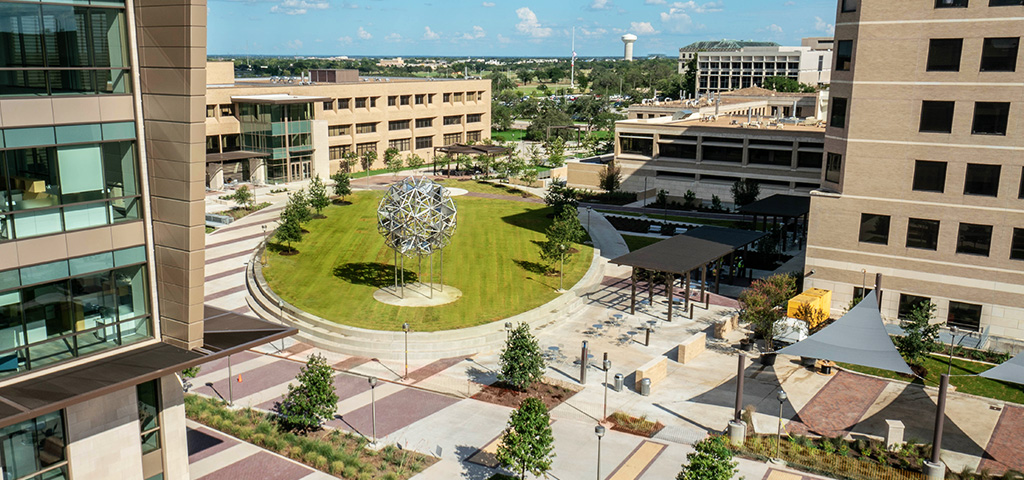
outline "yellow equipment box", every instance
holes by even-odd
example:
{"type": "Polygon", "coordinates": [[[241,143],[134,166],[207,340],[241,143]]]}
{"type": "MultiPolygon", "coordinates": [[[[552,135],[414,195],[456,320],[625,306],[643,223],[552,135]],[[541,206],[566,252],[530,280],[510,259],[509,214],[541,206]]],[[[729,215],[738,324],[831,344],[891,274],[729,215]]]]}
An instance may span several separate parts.
{"type": "Polygon", "coordinates": [[[832,292],[828,290],[812,288],[805,291],[789,300],[787,307],[787,316],[795,319],[797,310],[801,304],[808,304],[813,308],[817,310],[822,310],[827,313],[830,312],[832,300],[832,292]]]}

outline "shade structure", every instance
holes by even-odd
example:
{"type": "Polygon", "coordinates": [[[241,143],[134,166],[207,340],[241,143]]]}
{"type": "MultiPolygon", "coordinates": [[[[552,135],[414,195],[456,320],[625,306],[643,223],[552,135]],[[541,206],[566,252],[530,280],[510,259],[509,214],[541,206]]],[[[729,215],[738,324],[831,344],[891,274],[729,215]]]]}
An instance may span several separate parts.
{"type": "Polygon", "coordinates": [[[876,295],[873,290],[856,306],[834,323],[805,339],[779,351],[781,354],[823,359],[892,371],[907,374],[914,373],[896,349],[887,333],[877,305],[876,295]]]}
{"type": "Polygon", "coordinates": [[[1024,352],[1021,352],[1006,362],[977,375],[989,379],[1014,383],[1024,385],[1024,352]]]}

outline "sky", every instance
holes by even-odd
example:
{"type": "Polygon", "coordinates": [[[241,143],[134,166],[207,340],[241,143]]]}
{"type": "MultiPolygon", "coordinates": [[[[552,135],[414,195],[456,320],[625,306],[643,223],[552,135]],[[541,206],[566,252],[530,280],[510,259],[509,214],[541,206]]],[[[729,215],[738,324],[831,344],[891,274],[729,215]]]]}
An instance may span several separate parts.
{"type": "Polygon", "coordinates": [[[572,53],[572,31],[575,26],[576,51],[579,56],[619,56],[624,51],[620,37],[627,32],[639,37],[633,50],[638,57],[654,54],[677,56],[679,48],[697,40],[730,39],[774,41],[784,45],[799,45],[801,37],[832,36],[837,0],[544,0],[434,0],[430,1],[396,0],[208,0],[208,54],[227,54],[389,56],[493,56],[566,57],[572,53]]]}

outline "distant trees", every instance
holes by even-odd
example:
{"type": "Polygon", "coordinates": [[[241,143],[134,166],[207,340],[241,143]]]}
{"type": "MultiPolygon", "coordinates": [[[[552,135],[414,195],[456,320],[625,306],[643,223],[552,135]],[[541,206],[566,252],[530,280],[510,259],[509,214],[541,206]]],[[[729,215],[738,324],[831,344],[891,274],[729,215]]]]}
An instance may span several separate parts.
{"type": "Polygon", "coordinates": [[[786,77],[774,76],[765,78],[762,87],[766,89],[782,92],[811,93],[815,92],[817,89],[813,86],[800,83],[796,80],[786,77]]]}
{"type": "Polygon", "coordinates": [[[760,194],[759,183],[753,179],[747,178],[742,180],[738,180],[732,185],[731,190],[734,202],[737,207],[747,205],[756,201],[760,194]]]}
{"type": "Polygon", "coordinates": [[[579,222],[577,208],[564,208],[561,213],[557,215],[546,231],[546,240],[541,246],[541,258],[550,263],[559,262],[560,268],[559,274],[561,279],[562,273],[561,269],[565,259],[573,254],[573,244],[581,241],[586,233],[579,222]]]}
{"type": "Polygon", "coordinates": [[[413,153],[406,158],[406,165],[412,169],[418,169],[425,164],[425,159],[417,154],[413,153]]]}
{"type": "Polygon", "coordinates": [[[386,168],[392,173],[394,178],[397,178],[397,173],[403,169],[404,162],[400,155],[399,149],[391,147],[385,150],[384,155],[384,160],[386,168]]]}
{"type": "Polygon", "coordinates": [[[774,340],[785,332],[783,325],[779,323],[785,313],[786,302],[796,294],[796,282],[794,277],[788,274],[776,274],[766,278],[755,280],[750,287],[742,291],[738,299],[740,306],[740,321],[749,322],[753,330],[764,338],[766,351],[774,351],[774,340]]]}
{"type": "Polygon", "coordinates": [[[561,136],[556,136],[554,140],[544,145],[548,155],[546,165],[552,168],[557,168],[563,166],[565,163],[565,143],[561,136]]]}
{"type": "Polygon", "coordinates": [[[579,192],[570,187],[552,183],[549,187],[548,191],[544,199],[546,204],[553,207],[555,216],[559,216],[567,209],[572,210],[574,214],[578,206],[578,202],[579,192]]]}
{"type": "Polygon", "coordinates": [[[370,170],[377,159],[377,152],[374,150],[366,150],[359,158],[360,164],[367,177],[367,185],[369,185],[369,180],[370,170]]]}

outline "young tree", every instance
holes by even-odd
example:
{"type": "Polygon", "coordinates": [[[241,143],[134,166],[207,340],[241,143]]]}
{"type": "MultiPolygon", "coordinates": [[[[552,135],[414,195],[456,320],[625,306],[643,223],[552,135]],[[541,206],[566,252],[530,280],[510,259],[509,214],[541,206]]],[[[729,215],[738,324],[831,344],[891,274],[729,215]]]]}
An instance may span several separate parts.
{"type": "Polygon", "coordinates": [[[311,208],[316,211],[317,217],[322,217],[322,212],[326,207],[330,205],[330,200],[327,193],[327,188],[324,182],[320,178],[318,174],[311,179],[308,201],[311,208]]]}
{"type": "Polygon", "coordinates": [[[901,320],[900,325],[904,332],[903,336],[896,339],[896,346],[908,363],[920,365],[925,356],[936,348],[940,324],[931,324],[936,307],[932,302],[926,301],[915,304],[909,314],[901,320]]]}
{"type": "Polygon", "coordinates": [[[578,213],[576,208],[563,208],[562,212],[556,216],[551,225],[547,228],[546,233],[547,240],[541,245],[541,258],[552,263],[556,261],[562,262],[571,255],[572,244],[580,242],[584,236],[585,232],[578,219],[578,213]]]}
{"type": "Polygon", "coordinates": [[[687,464],[683,465],[681,471],[675,480],[731,480],[737,471],[738,462],[732,461],[733,453],[726,445],[722,437],[718,436],[712,436],[694,444],[694,452],[687,454],[687,464]]]}
{"type": "Polygon", "coordinates": [[[425,160],[420,156],[414,153],[406,159],[406,165],[413,169],[418,169],[425,164],[425,160]]]}
{"type": "Polygon", "coordinates": [[[691,209],[696,209],[698,205],[697,196],[696,198],[696,193],[691,190],[687,190],[684,194],[683,198],[684,200],[684,208],[691,209]]]}
{"type": "Polygon", "coordinates": [[[572,207],[571,209],[575,213],[578,203],[578,192],[573,188],[552,183],[549,188],[544,200],[546,204],[554,208],[554,213],[557,218],[567,207],[572,207]]]}
{"type": "Polygon", "coordinates": [[[538,180],[539,172],[534,168],[525,168],[520,176],[520,180],[528,186],[533,186],[534,182],[538,180]]]}
{"type": "Polygon", "coordinates": [[[565,141],[560,137],[556,137],[554,141],[550,142],[546,149],[548,154],[547,165],[553,168],[561,167],[565,162],[565,141]]]}
{"type": "Polygon", "coordinates": [[[399,149],[394,148],[388,148],[384,153],[384,161],[387,168],[393,174],[394,178],[397,178],[397,173],[402,169],[404,162],[400,155],[399,149]]]}
{"type": "Polygon", "coordinates": [[[330,177],[335,182],[333,187],[335,195],[341,197],[342,201],[344,201],[344,197],[351,194],[350,179],[348,172],[339,170],[339,171],[330,177]]]}
{"type": "Polygon", "coordinates": [[[304,190],[300,190],[290,194],[286,205],[281,214],[282,221],[288,218],[292,218],[300,224],[309,222],[312,218],[312,214],[309,209],[310,205],[309,199],[306,195],[304,190]]]}
{"type": "Polygon", "coordinates": [[[287,243],[288,251],[293,252],[297,251],[292,246],[292,242],[301,242],[302,238],[302,230],[301,225],[294,217],[282,215],[279,226],[275,233],[275,236],[279,242],[283,242],[287,243]]]}
{"type": "Polygon", "coordinates": [[[366,150],[359,158],[360,164],[363,170],[367,176],[367,185],[369,185],[369,179],[370,171],[373,165],[377,160],[377,152],[374,150],[366,150]]]}
{"type": "Polygon", "coordinates": [[[737,207],[747,205],[756,201],[760,193],[759,185],[757,181],[753,179],[748,178],[743,180],[738,180],[731,186],[731,191],[734,201],[734,203],[737,207]]]}
{"type": "Polygon", "coordinates": [[[356,165],[359,161],[359,155],[355,152],[350,150],[345,152],[342,156],[342,161],[341,165],[345,168],[342,169],[347,173],[351,173],[351,168],[356,165]]]}
{"type": "Polygon", "coordinates": [[[230,197],[239,207],[244,208],[249,207],[251,209],[254,198],[253,194],[246,185],[240,185],[230,197]]]}
{"type": "Polygon", "coordinates": [[[599,186],[607,192],[612,193],[618,190],[621,185],[621,169],[613,161],[603,169],[599,174],[599,186]]]}
{"type": "Polygon", "coordinates": [[[712,210],[719,211],[723,210],[723,208],[721,200],[718,196],[713,194],[712,197],[711,202],[711,206],[712,210]]]}
{"type": "Polygon", "coordinates": [[[755,280],[750,287],[743,291],[738,298],[740,305],[740,320],[744,322],[750,322],[752,329],[764,338],[766,350],[773,351],[775,338],[784,333],[784,327],[779,322],[784,315],[786,302],[796,293],[796,284],[793,276],[786,274],[776,274],[766,278],[755,280]]]}
{"type": "Polygon", "coordinates": [[[540,381],[543,376],[545,366],[541,351],[537,340],[530,332],[528,324],[522,323],[510,332],[505,348],[501,353],[499,361],[500,371],[498,379],[521,391],[525,391],[535,382],[540,381]]]}
{"type": "Polygon", "coordinates": [[[534,475],[541,475],[550,470],[552,461],[555,455],[553,449],[553,437],[550,425],[550,417],[546,407],[539,399],[530,397],[524,400],[518,409],[512,412],[506,428],[503,433],[497,451],[497,460],[504,466],[520,473],[520,478],[525,480],[527,471],[534,475]]]}
{"type": "Polygon", "coordinates": [[[296,430],[302,432],[318,430],[324,421],[333,418],[337,410],[338,397],[332,379],[334,371],[321,354],[315,354],[309,357],[306,365],[302,367],[295,379],[298,385],[289,384],[287,394],[278,406],[278,417],[282,425],[291,430],[296,430]]]}

